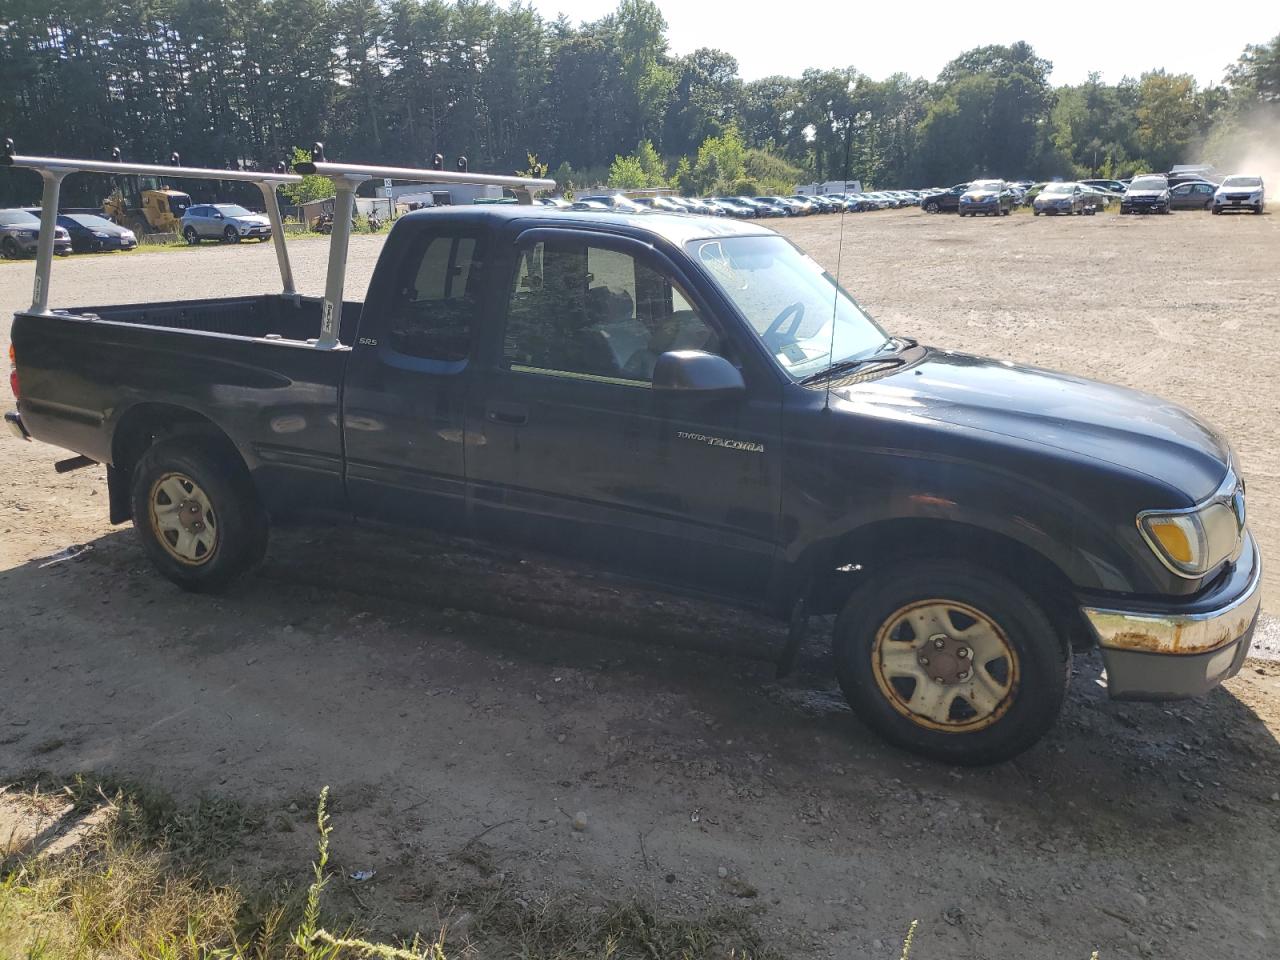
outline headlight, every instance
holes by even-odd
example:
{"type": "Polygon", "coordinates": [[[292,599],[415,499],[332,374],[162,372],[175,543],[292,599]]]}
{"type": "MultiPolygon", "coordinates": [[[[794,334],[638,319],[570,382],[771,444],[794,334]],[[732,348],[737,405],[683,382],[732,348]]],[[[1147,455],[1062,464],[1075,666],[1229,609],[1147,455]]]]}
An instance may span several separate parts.
{"type": "Polygon", "coordinates": [[[92,235],[95,237],[102,239],[106,239],[110,236],[104,232],[94,231],[92,235]]]}
{"type": "Polygon", "coordinates": [[[241,234],[247,234],[251,228],[247,226],[240,226],[238,229],[241,234]]]}
{"type": "Polygon", "coordinates": [[[21,230],[17,232],[18,239],[27,240],[35,239],[37,235],[35,231],[27,230],[21,230]]]}
{"type": "Polygon", "coordinates": [[[136,240],[136,235],[131,231],[126,230],[120,235],[123,240],[131,241],[136,240]]]}
{"type": "Polygon", "coordinates": [[[1230,501],[1216,500],[1193,510],[1173,513],[1147,512],[1139,515],[1139,526],[1147,542],[1169,568],[1180,575],[1193,578],[1202,576],[1233,554],[1239,542],[1245,521],[1243,491],[1236,491],[1230,501]]]}

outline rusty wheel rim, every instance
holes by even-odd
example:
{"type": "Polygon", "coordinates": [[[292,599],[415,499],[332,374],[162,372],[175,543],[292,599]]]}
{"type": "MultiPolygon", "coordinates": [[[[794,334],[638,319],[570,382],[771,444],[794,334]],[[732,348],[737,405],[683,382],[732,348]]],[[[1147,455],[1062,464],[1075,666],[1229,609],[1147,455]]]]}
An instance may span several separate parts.
{"type": "Polygon", "coordinates": [[[1015,698],[1019,676],[1018,656],[1001,627],[990,616],[969,604],[938,598],[915,601],[896,610],[879,627],[871,654],[873,673],[881,693],[897,712],[923,729],[952,733],[971,733],[991,726],[1005,714],[1015,698]]]}
{"type": "Polygon", "coordinates": [[[160,476],[152,486],[149,500],[151,525],[156,538],[172,557],[185,565],[198,566],[205,564],[215,555],[219,537],[217,520],[210,498],[192,479],[183,474],[174,472],[160,476]]]}

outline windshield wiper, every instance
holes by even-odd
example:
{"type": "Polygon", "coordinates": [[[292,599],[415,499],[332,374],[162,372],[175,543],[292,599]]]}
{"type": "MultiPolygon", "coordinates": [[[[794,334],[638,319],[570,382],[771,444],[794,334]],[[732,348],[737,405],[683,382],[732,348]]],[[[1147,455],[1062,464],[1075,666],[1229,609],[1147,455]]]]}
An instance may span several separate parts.
{"type": "Polygon", "coordinates": [[[917,345],[917,341],[909,338],[892,337],[869,355],[837,361],[818,371],[801,379],[798,383],[805,385],[829,378],[837,374],[858,368],[865,365],[880,362],[893,361],[898,363],[903,362],[895,355],[917,345]],[[887,353],[891,347],[892,354],[887,353]]]}

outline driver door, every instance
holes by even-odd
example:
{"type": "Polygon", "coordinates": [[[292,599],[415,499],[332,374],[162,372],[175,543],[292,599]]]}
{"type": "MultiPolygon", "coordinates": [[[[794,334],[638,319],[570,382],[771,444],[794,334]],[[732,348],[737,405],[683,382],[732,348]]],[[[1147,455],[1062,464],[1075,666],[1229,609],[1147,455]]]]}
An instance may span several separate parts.
{"type": "Polygon", "coordinates": [[[515,241],[515,262],[506,283],[505,325],[467,406],[467,476],[474,524],[481,535],[574,556],[639,576],[720,594],[760,599],[772,575],[780,500],[781,395],[776,385],[742,366],[747,393],[729,396],[681,395],[652,389],[653,361],[668,349],[698,349],[736,359],[729,337],[677,267],[651,247],[623,237],[539,227],[522,233],[515,241]]]}

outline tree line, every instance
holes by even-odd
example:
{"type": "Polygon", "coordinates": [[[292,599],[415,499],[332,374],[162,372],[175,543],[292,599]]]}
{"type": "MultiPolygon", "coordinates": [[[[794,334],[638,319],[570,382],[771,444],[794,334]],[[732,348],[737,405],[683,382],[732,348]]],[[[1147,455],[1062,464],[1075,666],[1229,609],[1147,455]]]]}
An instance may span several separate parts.
{"type": "MultiPolygon", "coordinates": [[[[164,162],[176,150],[186,164],[269,167],[317,138],[327,143],[328,158],[421,166],[435,153],[467,157],[475,171],[525,170],[537,158],[563,184],[673,184],[697,192],[729,189],[745,180],[771,190],[788,189],[798,180],[855,178],[884,187],[945,184],[979,175],[1018,177],[1121,175],[1223,152],[1234,133],[1280,111],[1280,38],[1247,47],[1219,83],[1201,89],[1192,77],[1157,69],[1108,85],[1095,75],[1081,85],[1051,85],[1051,64],[1024,42],[980,47],[957,55],[933,81],[898,74],[876,81],[852,67],[743,81],[732,54],[707,47],[679,57],[668,49],[665,19],[652,0],[621,0],[615,11],[591,23],[548,20],[518,0],[507,7],[471,0],[6,0],[0,24],[0,135],[14,137],[20,152],[105,157],[113,146],[138,162],[164,162]]],[[[0,174],[0,203],[30,202],[38,181],[16,171],[0,174]]],[[[66,187],[87,194],[96,188],[75,177],[66,187]]]]}

